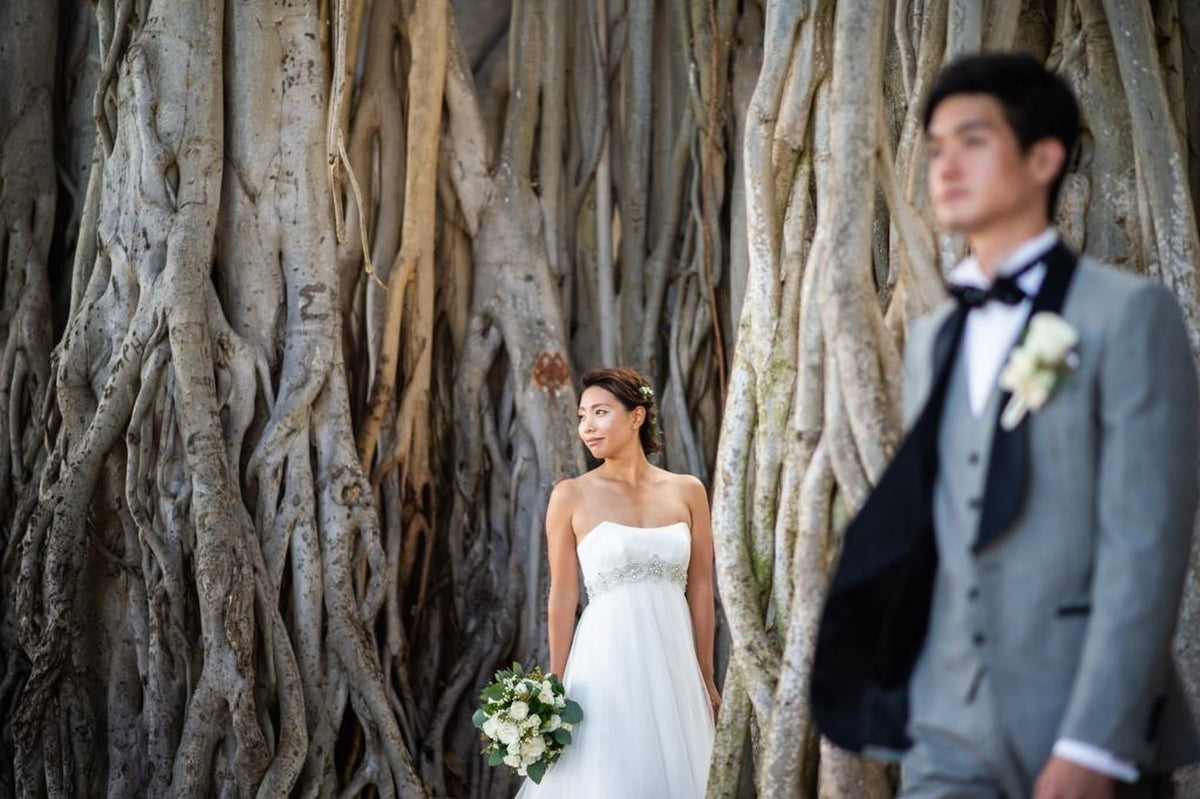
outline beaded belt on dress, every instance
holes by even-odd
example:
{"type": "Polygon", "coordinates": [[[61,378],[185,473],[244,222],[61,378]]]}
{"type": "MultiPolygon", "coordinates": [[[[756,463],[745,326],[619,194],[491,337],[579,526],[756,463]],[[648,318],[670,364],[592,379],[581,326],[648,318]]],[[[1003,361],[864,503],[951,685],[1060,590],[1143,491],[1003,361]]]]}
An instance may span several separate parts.
{"type": "Polygon", "coordinates": [[[685,565],[664,560],[654,555],[647,560],[631,562],[622,566],[607,570],[590,579],[584,578],[589,599],[593,599],[621,585],[647,580],[665,580],[676,584],[681,588],[686,588],[687,576],[687,569],[685,565]]]}

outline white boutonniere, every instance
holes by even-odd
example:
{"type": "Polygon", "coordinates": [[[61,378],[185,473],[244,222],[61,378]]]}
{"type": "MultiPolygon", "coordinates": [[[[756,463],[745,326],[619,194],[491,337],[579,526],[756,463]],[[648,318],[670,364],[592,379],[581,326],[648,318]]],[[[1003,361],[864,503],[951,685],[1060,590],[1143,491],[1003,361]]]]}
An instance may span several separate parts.
{"type": "Polygon", "coordinates": [[[1051,312],[1040,312],[1032,317],[1023,340],[1013,350],[999,377],[1000,388],[1011,392],[1011,396],[1001,415],[1000,423],[1003,430],[1010,431],[1017,427],[1026,414],[1036,412],[1046,404],[1064,378],[1077,368],[1079,361],[1075,348],[1078,342],[1078,333],[1061,317],[1051,312]]]}

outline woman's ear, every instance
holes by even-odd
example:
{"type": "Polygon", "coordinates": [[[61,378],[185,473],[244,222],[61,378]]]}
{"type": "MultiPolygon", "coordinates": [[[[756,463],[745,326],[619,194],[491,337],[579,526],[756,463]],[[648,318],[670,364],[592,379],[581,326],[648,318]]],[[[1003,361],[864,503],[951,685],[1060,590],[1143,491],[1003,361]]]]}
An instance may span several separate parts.
{"type": "Polygon", "coordinates": [[[638,429],[644,423],[646,416],[646,409],[642,406],[638,406],[633,409],[632,414],[633,425],[634,429],[638,429]]]}

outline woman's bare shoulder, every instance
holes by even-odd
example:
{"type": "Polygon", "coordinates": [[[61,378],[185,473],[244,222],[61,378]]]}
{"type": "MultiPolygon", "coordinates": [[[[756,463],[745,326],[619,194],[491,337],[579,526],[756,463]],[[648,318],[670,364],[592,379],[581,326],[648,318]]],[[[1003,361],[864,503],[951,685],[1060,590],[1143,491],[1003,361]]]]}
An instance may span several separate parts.
{"type": "Polygon", "coordinates": [[[691,474],[683,473],[676,473],[662,470],[664,482],[669,491],[678,497],[686,504],[690,505],[695,502],[702,502],[707,500],[706,490],[703,482],[691,474]]]}
{"type": "Polygon", "coordinates": [[[682,491],[690,492],[694,492],[698,491],[703,492],[706,490],[704,484],[700,479],[693,475],[688,473],[675,473],[664,470],[664,474],[668,475],[672,485],[682,491]]]}
{"type": "Polygon", "coordinates": [[[583,477],[563,478],[555,484],[551,491],[548,503],[548,513],[573,513],[580,494],[580,481],[583,477]]]}
{"type": "Polygon", "coordinates": [[[587,475],[563,478],[555,483],[552,492],[557,493],[570,493],[576,490],[579,484],[587,475]]]}

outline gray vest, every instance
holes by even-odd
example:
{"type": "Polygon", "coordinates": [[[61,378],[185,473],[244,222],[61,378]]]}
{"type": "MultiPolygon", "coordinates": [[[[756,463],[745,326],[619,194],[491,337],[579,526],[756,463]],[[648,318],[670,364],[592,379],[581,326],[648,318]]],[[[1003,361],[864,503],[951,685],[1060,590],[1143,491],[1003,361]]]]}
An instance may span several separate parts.
{"type": "Polygon", "coordinates": [[[982,415],[975,418],[970,409],[966,361],[960,347],[948,384],[937,441],[939,465],[933,496],[934,526],[939,559],[927,638],[911,682],[911,722],[973,737],[993,731],[990,704],[981,705],[980,686],[984,673],[990,613],[983,606],[986,592],[980,591],[980,562],[971,549],[976,537],[999,395],[993,387],[982,415]]]}

